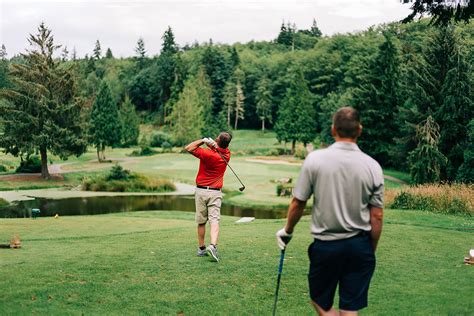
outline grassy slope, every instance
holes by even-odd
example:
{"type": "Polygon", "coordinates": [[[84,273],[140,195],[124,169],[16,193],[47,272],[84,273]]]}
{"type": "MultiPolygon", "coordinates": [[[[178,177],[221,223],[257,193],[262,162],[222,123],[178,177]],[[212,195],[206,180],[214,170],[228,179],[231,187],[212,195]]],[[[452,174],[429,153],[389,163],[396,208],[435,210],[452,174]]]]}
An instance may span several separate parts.
{"type": "MultiPolygon", "coordinates": [[[[8,241],[13,233],[19,233],[23,240],[23,250],[0,249],[0,267],[2,271],[0,286],[0,310],[7,314],[93,314],[97,315],[118,314],[175,314],[183,310],[185,314],[198,315],[209,314],[209,305],[213,314],[256,315],[269,314],[272,307],[279,256],[273,233],[283,225],[284,220],[258,220],[249,224],[234,225],[235,218],[223,217],[221,244],[222,263],[217,264],[195,256],[195,226],[192,213],[176,212],[137,212],[95,216],[0,220],[0,240],[8,241]]],[[[378,264],[370,293],[370,305],[362,315],[431,315],[438,314],[467,315],[474,307],[471,294],[474,271],[471,267],[462,265],[462,259],[472,244],[474,226],[472,220],[461,217],[432,215],[416,212],[387,211],[383,238],[378,253],[378,264]],[[471,231],[456,231],[455,227],[471,228],[471,231]]],[[[278,311],[283,315],[313,315],[308,302],[306,249],[311,239],[308,233],[309,218],[304,216],[288,249],[283,273],[278,311]]]]}

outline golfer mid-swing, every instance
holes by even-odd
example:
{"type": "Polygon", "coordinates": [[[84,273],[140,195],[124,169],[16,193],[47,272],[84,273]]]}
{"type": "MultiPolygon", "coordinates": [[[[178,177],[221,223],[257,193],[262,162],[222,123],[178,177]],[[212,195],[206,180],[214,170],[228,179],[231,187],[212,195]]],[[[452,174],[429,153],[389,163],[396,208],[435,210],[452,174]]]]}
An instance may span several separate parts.
{"type": "Polygon", "coordinates": [[[295,226],[302,216],[306,202],[312,194],[314,196],[312,213],[311,232],[315,240],[309,247],[308,252],[310,263],[308,278],[310,291],[311,302],[320,315],[357,315],[357,311],[367,306],[368,289],[375,267],[375,252],[382,229],[384,182],[382,170],[378,163],[359,149],[356,142],[362,131],[358,112],[349,106],[338,110],[333,117],[332,134],[336,142],[325,149],[317,150],[309,154],[304,163],[293,193],[294,197],[289,208],[286,226],[276,233],[279,247],[283,250],[291,237],[295,226]],[[339,284],[339,313],[333,306],[335,291],[339,284]]]}
{"type": "Polygon", "coordinates": [[[227,166],[226,161],[230,161],[230,153],[228,146],[232,138],[230,134],[226,132],[221,132],[215,141],[209,138],[205,138],[197,140],[189,144],[185,148],[186,150],[200,160],[199,170],[196,179],[196,186],[195,197],[197,230],[199,248],[197,254],[199,256],[206,256],[208,253],[215,261],[219,261],[217,249],[217,243],[219,231],[220,211],[222,199],[222,194],[223,178],[227,166]],[[206,223],[209,221],[210,227],[210,245],[206,249],[205,240],[206,223]],[[208,149],[200,148],[204,144],[208,145],[208,149]]]}

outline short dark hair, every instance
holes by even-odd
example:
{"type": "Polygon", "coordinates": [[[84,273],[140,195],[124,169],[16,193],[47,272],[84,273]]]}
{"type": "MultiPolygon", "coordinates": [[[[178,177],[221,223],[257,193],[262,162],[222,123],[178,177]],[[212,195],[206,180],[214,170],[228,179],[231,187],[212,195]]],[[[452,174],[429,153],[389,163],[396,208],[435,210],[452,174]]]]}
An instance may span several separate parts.
{"type": "Polygon", "coordinates": [[[229,143],[231,142],[232,136],[230,133],[226,132],[221,132],[218,137],[219,148],[220,147],[224,149],[228,148],[229,143]]]}
{"type": "Polygon", "coordinates": [[[339,137],[356,139],[358,137],[358,133],[360,124],[360,117],[359,112],[355,109],[351,107],[342,107],[334,114],[333,119],[333,124],[339,137]]]}

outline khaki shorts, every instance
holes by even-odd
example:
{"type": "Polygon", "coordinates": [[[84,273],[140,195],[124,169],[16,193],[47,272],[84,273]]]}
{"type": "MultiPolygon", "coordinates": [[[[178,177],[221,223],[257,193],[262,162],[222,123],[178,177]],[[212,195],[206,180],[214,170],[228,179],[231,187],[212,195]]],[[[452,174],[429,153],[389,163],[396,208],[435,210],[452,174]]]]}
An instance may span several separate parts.
{"type": "Polygon", "coordinates": [[[195,215],[196,223],[200,224],[204,224],[208,221],[211,223],[219,223],[220,219],[220,211],[222,200],[222,191],[211,190],[196,188],[195,195],[196,214],[195,215]]]}

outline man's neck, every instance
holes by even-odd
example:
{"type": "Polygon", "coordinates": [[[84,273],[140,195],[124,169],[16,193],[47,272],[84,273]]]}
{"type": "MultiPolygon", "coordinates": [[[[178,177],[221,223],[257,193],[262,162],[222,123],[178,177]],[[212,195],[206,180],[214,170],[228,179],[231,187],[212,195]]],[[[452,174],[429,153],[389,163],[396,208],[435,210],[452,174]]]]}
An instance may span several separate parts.
{"type": "Polygon", "coordinates": [[[357,138],[353,139],[354,138],[347,138],[337,137],[336,135],[335,140],[337,142],[347,142],[356,144],[357,142],[357,138]]]}

